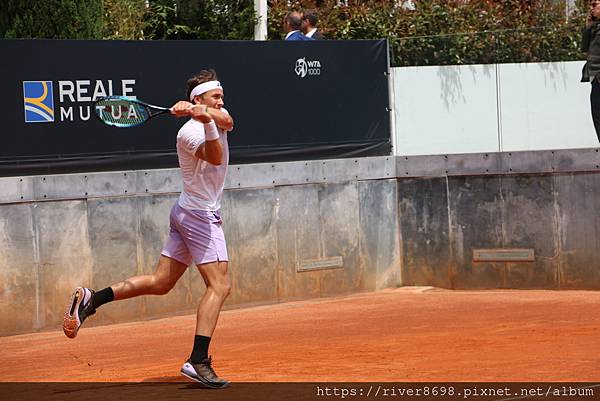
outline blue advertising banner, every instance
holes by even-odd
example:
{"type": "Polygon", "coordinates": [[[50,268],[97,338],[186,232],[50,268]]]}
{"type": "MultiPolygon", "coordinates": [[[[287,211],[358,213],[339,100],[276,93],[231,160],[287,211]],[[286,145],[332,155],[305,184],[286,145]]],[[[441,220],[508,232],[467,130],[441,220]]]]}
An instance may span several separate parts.
{"type": "Polygon", "coordinates": [[[1,176],[150,168],[176,167],[175,137],[179,128],[186,121],[169,116],[161,116],[137,127],[124,129],[105,126],[96,119],[92,103],[100,97],[114,95],[130,96],[154,104],[167,107],[186,97],[186,80],[203,69],[214,68],[225,90],[225,106],[234,118],[235,128],[229,136],[231,163],[247,163],[383,155],[391,152],[388,82],[389,72],[387,41],[254,42],[250,41],[87,41],[53,40],[0,40],[0,50],[6,55],[0,83],[4,121],[0,151],[0,172],[1,176]]]}

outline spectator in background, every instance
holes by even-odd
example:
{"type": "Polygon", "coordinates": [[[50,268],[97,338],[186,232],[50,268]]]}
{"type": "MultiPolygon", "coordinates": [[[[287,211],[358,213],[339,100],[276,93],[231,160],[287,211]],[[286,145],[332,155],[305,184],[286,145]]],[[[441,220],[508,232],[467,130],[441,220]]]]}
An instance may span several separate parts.
{"type": "Polygon", "coordinates": [[[302,21],[302,17],[300,13],[295,11],[291,11],[284,17],[283,24],[283,29],[286,34],[285,39],[287,41],[299,41],[314,40],[305,36],[301,31],[302,21]]]}
{"type": "Polygon", "coordinates": [[[311,38],[315,40],[321,40],[325,39],[323,35],[319,32],[317,27],[318,19],[316,12],[313,10],[304,10],[302,13],[302,24],[301,29],[305,36],[311,38]]]}
{"type": "Polygon", "coordinates": [[[597,136],[600,142],[600,47],[600,0],[592,0],[590,3],[590,13],[588,16],[582,39],[581,50],[587,53],[587,60],[583,68],[581,82],[591,82],[591,91],[590,98],[592,118],[597,136]]]}

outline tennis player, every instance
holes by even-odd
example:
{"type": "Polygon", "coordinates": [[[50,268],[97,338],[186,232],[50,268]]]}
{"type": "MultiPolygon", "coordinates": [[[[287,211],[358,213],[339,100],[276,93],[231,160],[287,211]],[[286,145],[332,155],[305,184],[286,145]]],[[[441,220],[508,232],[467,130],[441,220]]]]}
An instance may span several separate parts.
{"type": "Polygon", "coordinates": [[[192,117],[180,129],[177,136],[177,151],[183,182],[183,191],[170,212],[170,233],[154,274],[132,277],[96,292],[86,287],[77,287],[74,291],[63,320],[63,330],[67,337],[75,338],[83,322],[102,305],[109,302],[148,294],[161,295],[168,293],[193,261],[206,283],[206,291],[198,305],[194,345],[190,356],[181,369],[182,375],[212,388],[222,388],[228,386],[229,382],[218,377],[212,367],[212,360],[208,353],[209,345],[223,304],[230,292],[230,283],[228,275],[228,257],[220,213],[221,201],[229,157],[228,153],[227,132],[233,129],[233,120],[223,107],[224,101],[223,89],[214,70],[204,70],[187,81],[189,101],[180,101],[171,108],[173,115],[192,117]]]}

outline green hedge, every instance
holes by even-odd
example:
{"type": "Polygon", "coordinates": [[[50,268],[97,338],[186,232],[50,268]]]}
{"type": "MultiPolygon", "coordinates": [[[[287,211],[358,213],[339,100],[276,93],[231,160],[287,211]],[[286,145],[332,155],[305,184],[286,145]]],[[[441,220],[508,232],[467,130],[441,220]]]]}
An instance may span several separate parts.
{"type": "Polygon", "coordinates": [[[416,6],[414,10],[403,8],[400,0],[386,0],[348,1],[348,6],[339,5],[337,0],[319,1],[317,6],[314,0],[294,1],[289,5],[287,0],[272,0],[269,20],[269,38],[281,39],[281,19],[289,9],[317,8],[320,20],[319,25],[325,35],[331,39],[369,39],[388,38],[390,43],[392,65],[397,66],[557,61],[579,59],[583,57],[579,50],[579,42],[587,11],[586,1],[578,0],[576,9],[567,18],[564,1],[538,0],[505,0],[501,1],[485,0],[413,0],[416,6]]]}

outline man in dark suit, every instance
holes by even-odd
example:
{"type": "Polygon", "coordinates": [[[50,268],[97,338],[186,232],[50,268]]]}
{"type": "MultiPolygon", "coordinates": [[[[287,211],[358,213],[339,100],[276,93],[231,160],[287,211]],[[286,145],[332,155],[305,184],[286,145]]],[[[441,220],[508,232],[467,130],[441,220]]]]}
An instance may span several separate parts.
{"type": "Polygon", "coordinates": [[[314,40],[305,36],[301,31],[302,22],[302,18],[300,12],[292,11],[285,16],[283,23],[283,29],[286,34],[285,39],[287,41],[299,41],[314,40]]]}
{"type": "Polygon", "coordinates": [[[315,40],[322,40],[326,38],[319,32],[317,27],[318,19],[316,12],[313,10],[304,10],[302,14],[302,24],[301,28],[304,35],[315,40]]]}
{"type": "Polygon", "coordinates": [[[587,53],[587,60],[583,68],[581,82],[591,82],[591,91],[590,98],[592,119],[599,142],[600,140],[600,0],[594,0],[590,2],[590,12],[587,19],[582,39],[581,50],[587,53]]]}

